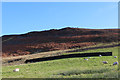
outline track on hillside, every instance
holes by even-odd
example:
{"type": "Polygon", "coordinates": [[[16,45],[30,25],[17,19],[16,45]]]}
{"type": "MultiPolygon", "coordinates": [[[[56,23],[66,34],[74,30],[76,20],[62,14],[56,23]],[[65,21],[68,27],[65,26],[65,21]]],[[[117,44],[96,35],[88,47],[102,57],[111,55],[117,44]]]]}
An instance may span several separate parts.
{"type": "Polygon", "coordinates": [[[115,44],[117,45],[111,45],[105,46],[93,47],[89,48],[79,49],[68,51],[65,53],[74,52],[79,52],[83,51],[96,49],[107,48],[120,46],[120,44],[115,44]]]}

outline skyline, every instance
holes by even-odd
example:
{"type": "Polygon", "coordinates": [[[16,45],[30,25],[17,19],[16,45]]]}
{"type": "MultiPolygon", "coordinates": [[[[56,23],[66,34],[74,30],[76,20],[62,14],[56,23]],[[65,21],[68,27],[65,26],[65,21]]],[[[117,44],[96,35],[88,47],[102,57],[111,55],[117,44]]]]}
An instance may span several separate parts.
{"type": "Polygon", "coordinates": [[[99,29],[105,29],[114,28],[118,28],[118,11],[117,2],[88,2],[90,3],[84,2],[71,2],[73,3],[67,2],[68,3],[62,2],[58,2],[60,3],[54,2],[34,2],[28,3],[30,2],[22,2],[16,3],[11,2],[9,3],[3,2],[2,7],[2,12],[3,16],[2,17],[2,35],[18,34],[22,34],[33,31],[40,31],[52,29],[58,29],[66,27],[76,27],[80,28],[99,29]]]}
{"type": "Polygon", "coordinates": [[[33,0],[35,1],[31,0],[16,0],[18,1],[14,0],[2,0],[2,2],[119,2],[119,0],[33,0]]]}

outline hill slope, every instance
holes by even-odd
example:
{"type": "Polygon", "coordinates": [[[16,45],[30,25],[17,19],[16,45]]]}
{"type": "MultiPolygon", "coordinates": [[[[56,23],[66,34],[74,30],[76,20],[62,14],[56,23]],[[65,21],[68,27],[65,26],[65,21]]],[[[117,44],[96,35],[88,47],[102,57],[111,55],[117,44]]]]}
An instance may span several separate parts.
{"type": "Polygon", "coordinates": [[[51,51],[56,50],[61,50],[74,48],[79,47],[81,47],[95,45],[98,43],[102,43],[115,42],[120,41],[120,38],[118,37],[120,32],[120,29],[88,29],[74,28],[66,27],[68,28],[58,29],[60,30],[55,29],[44,31],[38,31],[30,32],[25,34],[17,35],[8,35],[2,36],[2,48],[3,52],[2,56],[4,57],[11,56],[15,56],[31,54],[39,52],[51,51]]]}
{"type": "MultiPolygon", "coordinates": [[[[88,57],[69,58],[63,59],[54,60],[41,62],[26,64],[22,65],[8,66],[4,66],[2,69],[2,77],[5,78],[98,78],[94,80],[99,80],[99,77],[100,78],[104,78],[100,80],[104,80],[105,77],[106,78],[115,78],[111,80],[116,80],[117,77],[118,79],[118,75],[120,76],[118,73],[120,70],[117,65],[113,66],[112,64],[117,61],[118,61],[118,50],[120,47],[113,47],[111,48],[99,49],[83,51],[83,53],[96,52],[112,52],[113,54],[113,56],[106,56],[98,57],[100,56],[92,57],[88,58],[88,57]],[[21,70],[18,72],[14,72],[12,71],[16,68],[18,68],[21,70]],[[108,64],[103,64],[102,61],[108,61],[108,64]],[[84,58],[89,60],[88,61],[84,60],[84,58]],[[114,58],[114,56],[117,56],[117,58],[114,58]]],[[[79,52],[73,52],[70,54],[74,54],[79,52]]],[[[89,80],[93,80],[95,79],[91,79],[89,80]]],[[[54,80],[56,79],[51,79],[54,80]]],[[[71,79],[74,80],[76,79],[71,79]]],[[[79,53],[81,53],[80,51],[79,53]]],[[[107,80],[109,79],[105,79],[107,80]]]]}

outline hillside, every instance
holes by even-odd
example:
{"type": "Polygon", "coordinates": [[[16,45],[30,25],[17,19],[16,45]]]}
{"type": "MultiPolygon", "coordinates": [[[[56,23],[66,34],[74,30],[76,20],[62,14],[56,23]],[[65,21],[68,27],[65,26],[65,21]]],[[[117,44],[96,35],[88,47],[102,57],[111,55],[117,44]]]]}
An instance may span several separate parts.
{"type": "Polygon", "coordinates": [[[66,28],[58,29],[54,29],[43,31],[38,31],[30,32],[25,34],[15,35],[6,35],[2,36],[2,49],[3,53],[2,55],[3,57],[14,56],[24,55],[38,53],[38,52],[42,52],[58,50],[70,49],[72,48],[88,46],[95,45],[99,43],[108,43],[120,41],[120,38],[118,37],[120,32],[120,29],[90,29],[72,28],[68,27],[66,28]]]}
{"type": "MultiPolygon", "coordinates": [[[[93,52],[112,52],[112,56],[106,56],[98,57],[100,56],[88,57],[80,57],[68,58],[52,60],[40,62],[34,63],[23,64],[19,65],[3,66],[2,69],[2,78],[9,78],[12,80],[15,80],[10,78],[23,78],[22,80],[24,80],[24,78],[51,78],[53,79],[44,79],[47,80],[57,80],[55,79],[58,78],[72,78],[74,79],[64,79],[67,80],[76,80],[75,78],[87,78],[87,80],[109,80],[109,78],[112,78],[112,80],[117,80],[118,76],[120,76],[118,73],[120,72],[120,68],[119,70],[117,65],[114,65],[113,67],[113,63],[117,61],[118,61],[118,50],[120,47],[110,47],[112,48],[107,48],[99,49],[89,50],[81,52],[73,52],[70,54],[77,54],[93,52]],[[15,69],[18,68],[21,70],[18,72],[13,72],[14,68],[15,69]],[[104,61],[108,61],[108,64],[103,64],[102,62],[104,61]],[[117,58],[114,58],[114,56],[117,56],[117,58]],[[87,59],[89,60],[84,60],[87,59]],[[91,78],[93,79],[88,79],[91,78]]],[[[85,80],[83,79],[76,79],[79,80],[85,80]]],[[[61,79],[57,79],[58,80],[63,80],[61,79]]],[[[32,80],[34,79],[30,79],[32,80]]]]}

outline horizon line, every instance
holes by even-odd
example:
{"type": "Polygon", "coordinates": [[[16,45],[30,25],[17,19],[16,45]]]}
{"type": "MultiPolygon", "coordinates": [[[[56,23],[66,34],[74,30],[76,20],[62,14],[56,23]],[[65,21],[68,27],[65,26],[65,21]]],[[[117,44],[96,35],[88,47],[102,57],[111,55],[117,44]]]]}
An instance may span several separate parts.
{"type": "Polygon", "coordinates": [[[31,0],[1,0],[1,2],[119,2],[119,0],[33,0],[35,1],[31,0]]]}
{"type": "Polygon", "coordinates": [[[120,29],[119,27],[117,28],[105,28],[99,29],[101,28],[97,29],[99,28],[95,29],[97,28],[85,28],[73,27],[65,27],[63,28],[56,29],[52,29],[40,30],[34,30],[28,31],[24,33],[14,33],[8,34],[4,34],[2,35],[1,33],[0,37],[4,36],[15,35],[20,35],[29,33],[34,32],[40,32],[53,30],[58,30],[66,28],[74,28],[85,29],[89,29],[100,30],[98,29],[102,30],[107,29],[107,30],[112,29],[120,29]]]}

